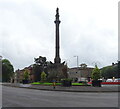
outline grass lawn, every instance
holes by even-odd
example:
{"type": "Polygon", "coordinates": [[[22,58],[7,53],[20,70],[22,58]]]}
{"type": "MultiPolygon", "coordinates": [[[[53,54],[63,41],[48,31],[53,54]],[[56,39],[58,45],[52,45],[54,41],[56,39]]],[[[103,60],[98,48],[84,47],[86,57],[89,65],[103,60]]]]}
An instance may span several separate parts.
{"type": "Polygon", "coordinates": [[[73,87],[75,85],[84,85],[84,83],[72,83],[73,87]]]}
{"type": "Polygon", "coordinates": [[[44,84],[39,82],[38,82],[34,82],[30,84],[36,84],[34,85],[40,84],[44,84]]]}
{"type": "MultiPolygon", "coordinates": [[[[53,85],[53,83],[49,83],[45,82],[46,83],[36,82],[31,83],[37,85],[37,84],[42,85],[53,85]]],[[[61,85],[61,83],[56,83],[56,85],[61,85]]]]}
{"type": "MultiPolygon", "coordinates": [[[[53,83],[46,83],[48,82],[43,83],[39,82],[34,82],[31,84],[38,85],[53,85],[53,83]]],[[[77,86],[81,85],[80,86],[85,84],[83,83],[72,83],[73,87],[75,85],[79,85],[77,86]]],[[[61,83],[56,83],[56,85],[61,85],[61,83]]]]}

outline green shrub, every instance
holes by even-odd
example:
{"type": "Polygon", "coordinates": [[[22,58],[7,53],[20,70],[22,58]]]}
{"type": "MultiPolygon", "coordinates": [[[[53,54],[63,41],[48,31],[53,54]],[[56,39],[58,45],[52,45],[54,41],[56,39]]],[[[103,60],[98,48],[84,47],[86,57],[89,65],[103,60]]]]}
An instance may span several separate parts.
{"type": "Polygon", "coordinates": [[[46,76],[47,76],[45,72],[43,71],[41,74],[41,81],[44,82],[46,81],[46,76]]]}
{"type": "Polygon", "coordinates": [[[93,80],[97,80],[100,79],[100,71],[97,66],[96,64],[95,67],[92,71],[92,75],[91,76],[93,80]]]}
{"type": "Polygon", "coordinates": [[[29,71],[27,70],[26,69],[24,73],[23,77],[24,75],[24,80],[28,80],[29,78],[29,71]]]}

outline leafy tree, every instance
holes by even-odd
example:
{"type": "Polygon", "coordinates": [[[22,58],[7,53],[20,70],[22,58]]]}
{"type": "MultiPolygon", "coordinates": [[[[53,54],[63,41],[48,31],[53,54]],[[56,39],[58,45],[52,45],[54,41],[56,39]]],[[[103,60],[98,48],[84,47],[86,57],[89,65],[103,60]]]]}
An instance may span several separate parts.
{"type": "Polygon", "coordinates": [[[2,62],[2,81],[5,82],[9,82],[14,73],[13,74],[14,70],[13,66],[8,59],[3,59],[2,62]]]}
{"type": "Polygon", "coordinates": [[[45,76],[49,76],[48,75],[47,71],[48,73],[47,67],[49,63],[49,62],[46,61],[46,57],[39,56],[38,58],[34,58],[35,65],[34,63],[33,68],[33,72],[35,76],[35,81],[40,81],[41,79],[42,78],[38,75],[42,75],[40,74],[44,71],[47,75],[45,76]]]}
{"type": "Polygon", "coordinates": [[[93,80],[97,80],[100,79],[100,71],[97,66],[96,64],[95,67],[92,71],[92,75],[91,76],[93,80]]]}
{"type": "Polygon", "coordinates": [[[101,76],[107,79],[108,78],[110,78],[117,77],[115,78],[119,77],[118,70],[118,65],[113,65],[115,66],[111,66],[103,67],[101,70],[101,76]]]}
{"type": "Polygon", "coordinates": [[[41,80],[42,82],[46,81],[46,76],[47,76],[45,72],[43,71],[41,74],[41,80]]]}
{"type": "Polygon", "coordinates": [[[44,67],[47,66],[46,57],[39,56],[38,58],[34,58],[36,64],[37,64],[44,67]]]}
{"type": "Polygon", "coordinates": [[[120,61],[118,61],[117,72],[118,73],[117,75],[120,79],[120,61]]]}
{"type": "Polygon", "coordinates": [[[26,69],[24,73],[23,77],[24,75],[24,80],[28,80],[29,78],[29,71],[27,70],[26,69]]]}
{"type": "Polygon", "coordinates": [[[41,73],[43,70],[41,66],[40,65],[34,64],[33,67],[33,72],[35,77],[35,81],[40,81],[41,80],[41,76],[40,78],[41,73]]]}

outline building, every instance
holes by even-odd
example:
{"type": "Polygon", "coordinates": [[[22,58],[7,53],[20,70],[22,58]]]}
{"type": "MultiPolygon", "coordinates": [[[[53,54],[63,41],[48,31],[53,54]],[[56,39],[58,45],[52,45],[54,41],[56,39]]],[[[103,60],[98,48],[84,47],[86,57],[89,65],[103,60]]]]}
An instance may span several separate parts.
{"type": "Polygon", "coordinates": [[[95,67],[91,67],[85,66],[87,67],[80,67],[68,68],[68,72],[69,78],[70,78],[74,79],[72,80],[76,82],[83,81],[90,81],[92,71],[94,68],[95,67]]]}
{"type": "Polygon", "coordinates": [[[23,81],[24,77],[24,72],[27,70],[29,73],[29,80],[30,82],[34,81],[35,77],[32,71],[33,67],[31,64],[29,67],[25,67],[24,69],[18,70],[20,69],[16,70],[14,77],[14,82],[17,83],[21,83],[23,81]]]}

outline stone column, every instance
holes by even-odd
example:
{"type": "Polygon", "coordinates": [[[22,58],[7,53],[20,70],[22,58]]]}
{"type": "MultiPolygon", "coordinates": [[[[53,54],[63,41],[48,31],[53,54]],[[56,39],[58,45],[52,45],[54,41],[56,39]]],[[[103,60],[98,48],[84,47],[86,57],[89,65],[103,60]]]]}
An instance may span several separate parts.
{"type": "Polygon", "coordinates": [[[56,16],[55,14],[56,20],[54,22],[56,26],[56,34],[55,47],[55,56],[54,63],[58,63],[57,64],[61,63],[60,55],[59,48],[60,50],[59,41],[59,26],[60,22],[59,17],[59,9],[57,7],[56,12],[56,16]]]}

